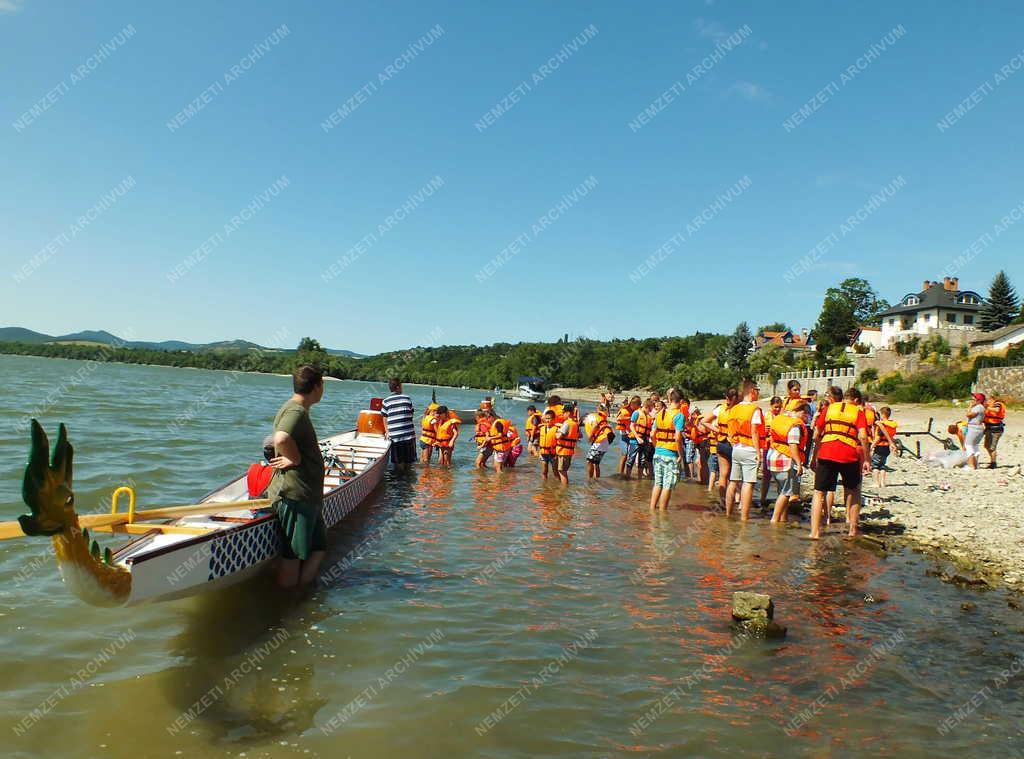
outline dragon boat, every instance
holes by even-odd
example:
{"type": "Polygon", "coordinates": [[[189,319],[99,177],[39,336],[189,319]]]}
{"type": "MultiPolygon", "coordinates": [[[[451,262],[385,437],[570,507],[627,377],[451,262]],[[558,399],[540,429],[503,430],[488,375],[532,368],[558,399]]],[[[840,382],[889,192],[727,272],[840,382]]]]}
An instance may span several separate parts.
{"type": "MultiPolygon", "coordinates": [[[[135,511],[135,492],[125,486],[114,491],[111,515],[77,515],[72,484],[73,449],[62,423],[51,459],[47,435],[37,421],[33,420],[31,451],[23,482],[23,499],[32,512],[2,526],[29,536],[50,536],[64,584],[83,601],[98,606],[126,606],[185,597],[240,582],[260,572],[280,556],[283,538],[278,520],[268,500],[250,500],[245,473],[213,491],[195,505],[135,511]],[[125,544],[101,551],[97,542],[90,539],[89,530],[130,536],[125,544]],[[121,495],[128,495],[128,511],[117,512],[121,495]]],[[[320,440],[325,463],[323,518],[328,529],[339,523],[367,498],[382,480],[390,447],[377,411],[361,411],[358,428],[320,440]]],[[[4,538],[17,535],[10,529],[4,538]]]]}

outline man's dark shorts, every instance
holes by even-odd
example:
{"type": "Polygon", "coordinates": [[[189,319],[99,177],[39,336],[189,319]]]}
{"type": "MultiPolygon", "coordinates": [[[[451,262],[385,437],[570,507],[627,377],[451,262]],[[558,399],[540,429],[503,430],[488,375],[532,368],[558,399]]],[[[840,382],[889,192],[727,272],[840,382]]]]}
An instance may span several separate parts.
{"type": "Polygon", "coordinates": [[[814,485],[814,491],[832,492],[836,490],[839,478],[841,477],[844,488],[851,489],[860,487],[862,480],[862,471],[860,462],[843,463],[819,458],[815,472],[814,485]]]}
{"type": "Polygon", "coordinates": [[[890,454],[890,448],[887,446],[876,446],[872,452],[871,461],[871,469],[880,471],[885,469],[887,460],[890,454]]]}
{"type": "Polygon", "coordinates": [[[322,506],[281,498],[273,504],[283,535],[282,556],[286,559],[307,560],[313,551],[326,551],[326,530],[322,515],[322,506]]]}
{"type": "Polygon", "coordinates": [[[416,460],[415,439],[391,442],[390,457],[391,463],[396,464],[413,464],[416,460]]]}

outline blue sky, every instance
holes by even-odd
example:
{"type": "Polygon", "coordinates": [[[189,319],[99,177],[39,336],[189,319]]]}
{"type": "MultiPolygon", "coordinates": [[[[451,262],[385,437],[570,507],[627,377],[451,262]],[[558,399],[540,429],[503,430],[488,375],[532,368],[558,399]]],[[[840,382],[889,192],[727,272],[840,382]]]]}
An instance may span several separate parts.
{"type": "Polygon", "coordinates": [[[954,269],[963,286],[984,290],[1000,266],[1024,288],[1020,128],[1024,111],[1024,16],[1013,2],[828,4],[816,2],[567,3],[253,3],[95,4],[0,0],[0,56],[6,76],[1,92],[0,323],[55,333],[99,327],[141,339],[205,340],[313,335],[327,345],[369,353],[421,344],[554,339],[566,332],[604,338],[731,330],[741,320],[812,326],[825,288],[846,276],[865,276],[891,301],[954,269]]]}

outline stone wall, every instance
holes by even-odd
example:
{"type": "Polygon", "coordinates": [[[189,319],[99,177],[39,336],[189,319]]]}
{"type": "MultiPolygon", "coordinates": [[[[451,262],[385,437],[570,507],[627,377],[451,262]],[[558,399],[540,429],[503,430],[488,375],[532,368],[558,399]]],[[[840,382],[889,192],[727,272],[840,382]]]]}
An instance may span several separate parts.
{"type": "Polygon", "coordinates": [[[1004,399],[1024,401],[1024,366],[1012,366],[1008,367],[1001,367],[983,368],[978,370],[978,377],[973,390],[988,395],[994,394],[1004,399]]]}
{"type": "Polygon", "coordinates": [[[905,375],[916,373],[920,368],[921,360],[918,354],[902,355],[893,350],[883,349],[877,351],[872,355],[864,355],[854,356],[853,360],[858,374],[869,368],[876,369],[880,378],[893,372],[898,372],[905,375]]]}
{"type": "Polygon", "coordinates": [[[810,370],[782,373],[776,382],[772,383],[767,375],[759,375],[756,379],[762,398],[767,399],[774,395],[785,396],[788,380],[797,379],[801,384],[801,389],[805,394],[812,389],[817,390],[820,395],[824,394],[828,387],[835,385],[845,390],[856,384],[856,371],[852,368],[842,368],[838,369],[810,370]]]}

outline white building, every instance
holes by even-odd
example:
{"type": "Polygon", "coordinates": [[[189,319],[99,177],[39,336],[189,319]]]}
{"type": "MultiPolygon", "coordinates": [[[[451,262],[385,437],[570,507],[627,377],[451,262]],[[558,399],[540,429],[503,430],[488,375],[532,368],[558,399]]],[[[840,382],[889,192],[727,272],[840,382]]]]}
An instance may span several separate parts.
{"type": "Polygon", "coordinates": [[[958,278],[946,277],[943,282],[925,281],[921,292],[906,294],[899,303],[881,314],[881,342],[883,347],[891,347],[896,342],[917,337],[925,337],[937,331],[948,335],[957,331],[964,331],[964,340],[959,342],[966,343],[980,328],[980,314],[983,298],[977,292],[958,289],[958,278]]]}
{"type": "Polygon", "coordinates": [[[970,345],[971,349],[987,351],[1002,351],[1011,348],[1024,342],[1024,324],[1012,324],[985,334],[980,338],[972,341],[970,345]]]}

